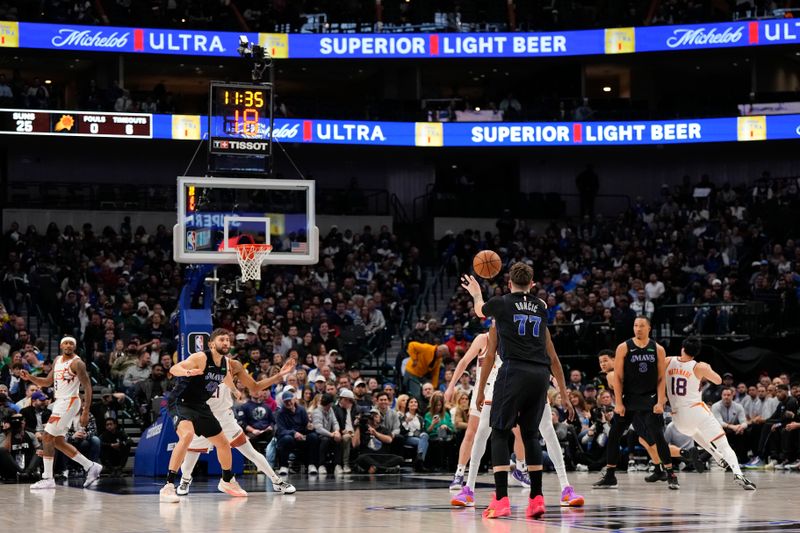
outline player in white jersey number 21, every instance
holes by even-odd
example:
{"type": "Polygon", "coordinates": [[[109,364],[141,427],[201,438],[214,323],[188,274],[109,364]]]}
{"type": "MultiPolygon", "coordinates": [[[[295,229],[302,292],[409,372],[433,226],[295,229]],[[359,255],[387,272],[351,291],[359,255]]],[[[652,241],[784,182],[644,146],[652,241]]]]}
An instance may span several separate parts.
{"type": "Polygon", "coordinates": [[[725,432],[720,424],[703,401],[701,391],[703,379],[719,385],[722,379],[707,363],[695,361],[695,357],[699,354],[701,345],[699,340],[689,338],[683,341],[680,357],[667,357],[667,394],[672,412],[673,422],[678,431],[692,438],[721,464],[726,463],[734,473],[735,481],[746,490],[755,490],[756,486],[742,474],[737,457],[727,440],[725,432]]]}
{"type": "MultiPolygon", "coordinates": [[[[206,402],[211,409],[214,416],[219,422],[223,433],[230,442],[231,448],[239,450],[245,457],[255,464],[259,471],[267,475],[272,483],[274,491],[283,494],[292,494],[296,491],[295,487],[278,476],[267,462],[266,457],[258,452],[249,441],[236,420],[233,410],[232,392],[226,385],[220,385],[216,393],[206,402]]],[[[277,375],[256,382],[239,361],[229,359],[228,363],[231,374],[235,382],[241,382],[252,394],[267,388],[284,379],[286,375],[292,373],[296,363],[296,359],[290,359],[286,362],[277,375]]],[[[192,480],[192,473],[201,453],[209,452],[213,447],[206,437],[195,435],[181,466],[181,480],[176,492],[180,496],[187,496],[192,480]]]]}

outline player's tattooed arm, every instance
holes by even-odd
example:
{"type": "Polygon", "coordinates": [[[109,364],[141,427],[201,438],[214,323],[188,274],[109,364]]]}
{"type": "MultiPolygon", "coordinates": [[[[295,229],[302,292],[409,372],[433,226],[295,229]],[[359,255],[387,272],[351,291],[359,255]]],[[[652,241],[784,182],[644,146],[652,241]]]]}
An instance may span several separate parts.
{"type": "Polygon", "coordinates": [[[83,360],[78,358],[72,363],[71,368],[72,372],[75,373],[84,389],[84,394],[82,412],[79,422],[84,428],[88,425],[90,410],[92,403],[92,394],[93,392],[91,379],[87,371],[86,365],[83,360]]]}
{"type": "Polygon", "coordinates": [[[43,377],[36,377],[31,375],[27,370],[23,369],[20,372],[20,377],[24,380],[33,383],[42,388],[52,386],[54,382],[54,368],[51,368],[50,372],[47,376],[43,377]]]}

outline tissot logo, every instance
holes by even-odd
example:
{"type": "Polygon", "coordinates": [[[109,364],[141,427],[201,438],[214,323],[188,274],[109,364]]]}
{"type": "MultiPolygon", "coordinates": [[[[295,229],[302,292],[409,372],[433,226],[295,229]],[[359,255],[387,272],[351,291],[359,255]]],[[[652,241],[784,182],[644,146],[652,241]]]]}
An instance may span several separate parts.
{"type": "Polygon", "coordinates": [[[715,27],[708,30],[704,27],[693,29],[674,29],[673,36],[667,39],[666,43],[669,48],[673,48],[709,45],[732,44],[738,43],[742,38],[744,34],[744,26],[739,26],[738,28],[728,27],[722,31],[718,31],[715,27]]]}
{"type": "Polygon", "coordinates": [[[67,29],[60,30],[51,40],[51,44],[56,48],[69,47],[100,48],[123,48],[128,44],[129,32],[116,32],[109,33],[102,31],[67,29]]]}
{"type": "Polygon", "coordinates": [[[238,141],[234,140],[229,141],[225,140],[215,140],[213,143],[214,148],[222,150],[234,150],[239,151],[243,150],[248,151],[267,151],[269,146],[267,142],[238,141]]]}

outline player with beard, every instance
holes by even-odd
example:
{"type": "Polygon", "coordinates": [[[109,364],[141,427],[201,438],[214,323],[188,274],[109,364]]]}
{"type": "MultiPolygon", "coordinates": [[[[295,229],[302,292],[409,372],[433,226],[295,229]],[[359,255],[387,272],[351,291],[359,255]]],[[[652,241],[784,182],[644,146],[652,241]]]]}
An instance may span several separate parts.
{"type": "Polygon", "coordinates": [[[224,384],[231,391],[236,391],[228,363],[227,356],[230,350],[230,333],[227,329],[217,328],[211,334],[207,350],[193,354],[183,361],[170,368],[170,373],[177,378],[168,403],[168,412],[175,426],[179,440],[173,450],[170,458],[167,482],[160,492],[160,501],[166,503],[178,503],[179,499],[174,484],[179,469],[195,435],[206,437],[211,445],[217,449],[217,455],[222,471],[222,476],[217,489],[234,497],[244,497],[248,495],[234,479],[231,469],[232,459],[230,442],[224,433],[219,422],[212,412],[207,402],[217,391],[220,385],[224,384]]]}

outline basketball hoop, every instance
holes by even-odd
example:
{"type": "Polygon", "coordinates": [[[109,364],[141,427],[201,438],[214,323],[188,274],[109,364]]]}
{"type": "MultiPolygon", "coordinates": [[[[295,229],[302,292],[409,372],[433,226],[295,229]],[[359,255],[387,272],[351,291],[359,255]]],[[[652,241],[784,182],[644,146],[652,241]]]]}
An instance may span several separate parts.
{"type": "Polygon", "coordinates": [[[272,250],[272,246],[268,244],[240,244],[236,246],[238,261],[242,271],[241,278],[243,282],[250,280],[261,280],[261,267],[263,262],[266,257],[272,250]]]}

